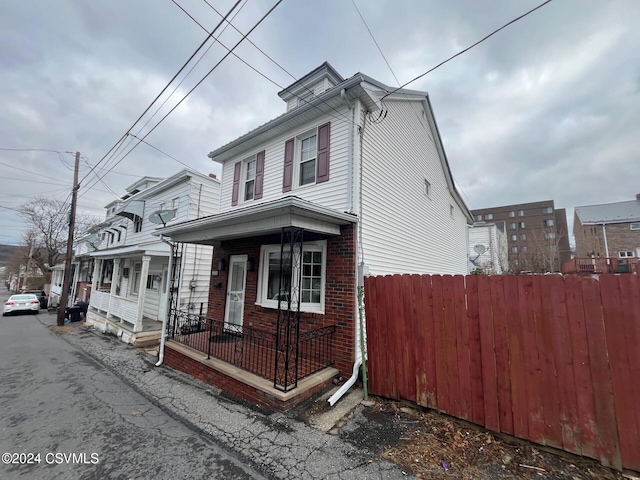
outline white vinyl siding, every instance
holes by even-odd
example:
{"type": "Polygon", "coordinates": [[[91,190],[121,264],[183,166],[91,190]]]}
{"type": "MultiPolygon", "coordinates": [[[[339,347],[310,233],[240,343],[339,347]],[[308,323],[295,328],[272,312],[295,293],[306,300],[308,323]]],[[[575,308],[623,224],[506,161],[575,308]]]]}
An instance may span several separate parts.
{"type": "MultiPolygon", "coordinates": [[[[285,196],[295,196],[340,211],[347,210],[348,148],[349,134],[351,123],[332,110],[333,117],[328,116],[322,117],[311,123],[301,124],[298,128],[263,145],[253,151],[243,153],[238,157],[227,161],[223,164],[220,212],[244,207],[241,202],[236,206],[231,206],[231,198],[235,163],[261,150],[265,150],[263,197],[259,200],[253,200],[252,204],[276,200],[285,196]],[[284,149],[286,141],[309,132],[330,121],[330,154],[329,181],[317,184],[299,186],[299,182],[294,184],[290,192],[282,193],[284,166],[284,149]]],[[[351,114],[347,108],[337,110],[346,118],[351,119],[351,114]]],[[[298,145],[295,152],[299,152],[298,145]]]]}
{"type": "Polygon", "coordinates": [[[423,106],[421,102],[386,100],[385,107],[388,111],[386,119],[376,124],[366,122],[363,146],[363,217],[362,221],[364,258],[371,274],[416,273],[449,274],[466,274],[468,261],[466,216],[450,194],[443,169],[427,119],[422,114],[423,106]],[[431,183],[431,197],[424,196],[424,178],[431,183]],[[454,207],[453,219],[450,213],[450,204],[454,207]]]}

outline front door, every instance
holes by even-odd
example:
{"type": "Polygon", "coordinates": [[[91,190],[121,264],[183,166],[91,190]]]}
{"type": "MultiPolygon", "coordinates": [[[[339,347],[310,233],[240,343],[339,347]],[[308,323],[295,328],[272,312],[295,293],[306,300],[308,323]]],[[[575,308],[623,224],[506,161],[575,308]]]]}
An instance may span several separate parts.
{"type": "Polygon", "coordinates": [[[246,280],[246,271],[247,255],[236,255],[230,257],[229,266],[229,273],[227,285],[227,298],[225,316],[225,322],[230,325],[242,328],[246,280]]]}

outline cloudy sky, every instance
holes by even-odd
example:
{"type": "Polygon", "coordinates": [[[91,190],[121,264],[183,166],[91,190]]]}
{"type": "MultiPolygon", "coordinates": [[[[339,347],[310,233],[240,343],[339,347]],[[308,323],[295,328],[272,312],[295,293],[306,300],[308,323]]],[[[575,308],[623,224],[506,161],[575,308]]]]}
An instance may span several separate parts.
{"type": "MultiPolygon", "coordinates": [[[[20,244],[24,227],[14,209],[39,195],[64,200],[71,193],[73,152],[81,152],[79,211],[103,215],[103,206],[124,192],[124,188],[142,176],[171,176],[186,165],[204,173],[220,173],[220,168],[206,154],[285,111],[277,92],[327,60],[346,78],[360,71],[393,87],[397,84],[351,0],[284,0],[249,37],[270,59],[246,41],[235,51],[243,61],[230,56],[145,139],[152,146],[141,144],[125,157],[133,142],[95,168],[100,180],[91,170],[143,112],[205,38],[205,32],[177,4],[209,31],[222,19],[212,8],[226,14],[234,0],[26,0],[0,3],[0,244],[20,244]]],[[[630,200],[640,191],[639,173],[640,105],[640,0],[555,0],[407,87],[429,92],[456,183],[470,209],[549,199],[572,212],[576,205],[630,200]]],[[[399,81],[405,83],[543,1],[505,0],[354,0],[399,81]]],[[[142,138],[227,52],[221,45],[214,45],[171,96],[163,95],[164,107],[151,110],[132,132],[142,138]]],[[[234,13],[233,25],[243,33],[249,30],[277,0],[243,0],[234,13]]],[[[228,26],[219,39],[229,48],[240,40],[240,33],[228,26]]]]}

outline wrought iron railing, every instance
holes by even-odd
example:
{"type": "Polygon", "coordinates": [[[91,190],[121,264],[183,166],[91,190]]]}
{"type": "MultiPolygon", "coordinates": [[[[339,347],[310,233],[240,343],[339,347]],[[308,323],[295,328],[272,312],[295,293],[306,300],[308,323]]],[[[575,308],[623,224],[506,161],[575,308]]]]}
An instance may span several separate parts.
{"type": "Polygon", "coordinates": [[[267,379],[274,381],[274,387],[288,392],[297,386],[297,381],[334,364],[332,343],[336,326],[330,326],[299,334],[299,342],[298,357],[285,362],[283,355],[277,355],[276,333],[245,326],[240,326],[179,310],[171,310],[168,326],[168,338],[205,353],[208,358],[216,358],[267,379]],[[289,379],[284,385],[277,381],[282,378],[289,379]]]}

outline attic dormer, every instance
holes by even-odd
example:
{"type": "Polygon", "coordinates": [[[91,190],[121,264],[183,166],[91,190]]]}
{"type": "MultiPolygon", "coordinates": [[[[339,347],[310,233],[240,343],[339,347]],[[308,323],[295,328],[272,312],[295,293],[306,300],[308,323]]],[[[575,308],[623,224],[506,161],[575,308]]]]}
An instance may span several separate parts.
{"type": "Polygon", "coordinates": [[[344,78],[327,62],[324,63],[297,81],[278,93],[278,94],[287,104],[287,112],[298,106],[302,105],[325,92],[344,80],[344,78]]]}

